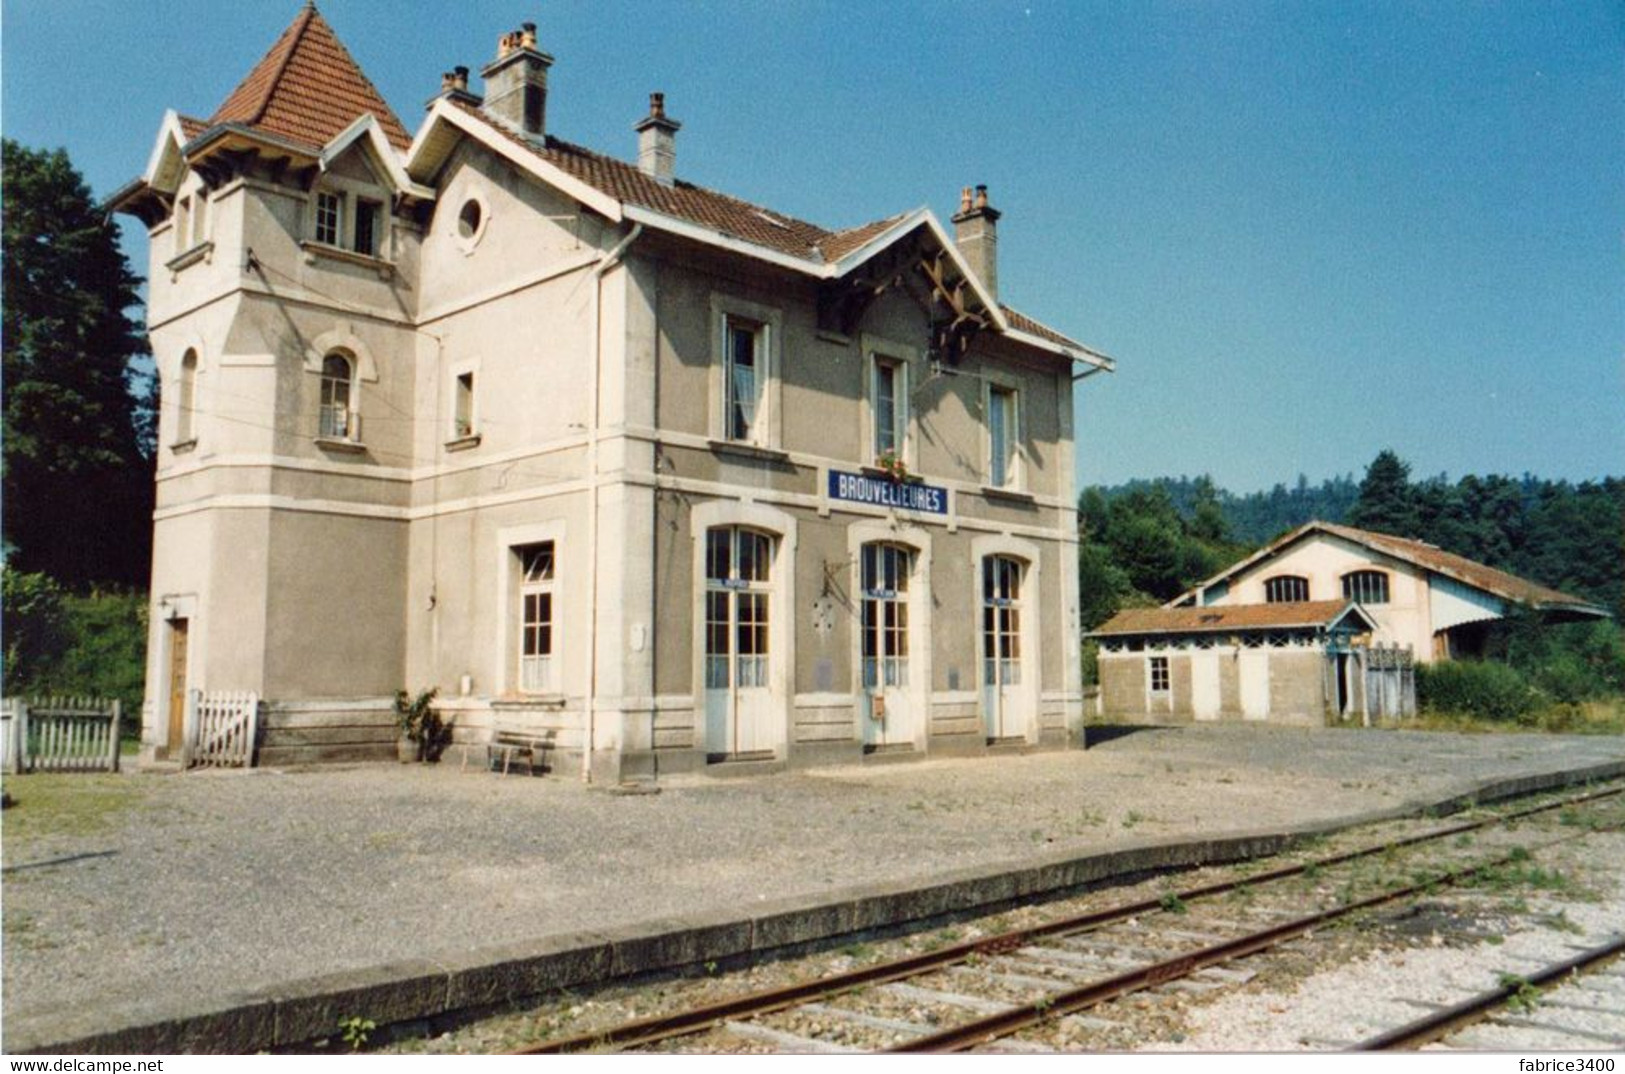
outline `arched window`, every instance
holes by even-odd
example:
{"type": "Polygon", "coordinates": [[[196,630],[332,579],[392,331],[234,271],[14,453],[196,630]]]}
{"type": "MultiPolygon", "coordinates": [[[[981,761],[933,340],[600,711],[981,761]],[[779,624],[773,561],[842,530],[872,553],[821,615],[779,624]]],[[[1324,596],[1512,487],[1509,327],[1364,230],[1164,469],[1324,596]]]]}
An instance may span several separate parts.
{"type": "Polygon", "coordinates": [[[1373,570],[1356,570],[1342,576],[1343,594],[1345,598],[1362,604],[1386,604],[1389,600],[1388,576],[1385,572],[1373,570]]]}
{"type": "Polygon", "coordinates": [[[1290,575],[1280,575],[1265,580],[1264,585],[1266,603],[1305,602],[1309,600],[1309,584],[1307,578],[1290,575]]]}
{"type": "Polygon", "coordinates": [[[354,367],[350,358],[341,353],[331,353],[323,360],[318,436],[325,439],[359,440],[359,416],[354,409],[354,367]]]}
{"type": "Polygon", "coordinates": [[[177,388],[174,446],[188,445],[195,441],[196,384],[198,368],[198,358],[195,350],[188,349],[181,362],[177,388]]]}

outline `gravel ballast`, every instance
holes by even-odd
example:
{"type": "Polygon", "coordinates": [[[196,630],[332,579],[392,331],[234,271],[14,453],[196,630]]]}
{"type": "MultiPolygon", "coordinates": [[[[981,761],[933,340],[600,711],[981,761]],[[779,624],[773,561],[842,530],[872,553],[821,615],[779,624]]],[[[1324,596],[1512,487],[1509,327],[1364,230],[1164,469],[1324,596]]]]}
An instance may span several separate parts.
{"type": "Polygon", "coordinates": [[[1034,855],[1117,850],[1145,842],[1336,822],[1465,794],[1494,781],[1625,762],[1625,742],[1604,737],[1355,732],[1228,726],[1136,731],[1081,751],[819,770],[728,781],[695,776],[662,780],[660,795],[605,795],[564,775],[535,779],[441,766],[374,765],[335,769],[82,777],[133,782],[129,805],[103,823],[13,838],[14,822],[30,804],[30,776],[7,781],[20,804],[4,821],[4,1014],[37,1028],[59,1014],[82,1034],[84,1012],[161,993],[175,1009],[285,982],[402,959],[435,959],[534,938],[610,929],[678,914],[726,912],[885,882],[924,883],[943,874],[1018,864],[1034,855]]]}

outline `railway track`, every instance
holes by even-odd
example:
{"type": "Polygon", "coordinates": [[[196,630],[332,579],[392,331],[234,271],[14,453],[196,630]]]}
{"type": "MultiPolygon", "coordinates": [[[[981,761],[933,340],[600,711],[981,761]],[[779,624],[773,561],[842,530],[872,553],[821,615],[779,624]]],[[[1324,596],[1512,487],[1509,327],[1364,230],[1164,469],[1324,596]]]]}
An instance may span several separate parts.
{"type": "MultiPolygon", "coordinates": [[[[1531,1017],[1552,993],[1567,988],[1571,991],[1580,977],[1599,972],[1625,956],[1625,936],[1616,935],[1607,942],[1551,964],[1533,973],[1504,977],[1498,987],[1484,991],[1428,1015],[1365,1040],[1354,1049],[1361,1051],[1392,1051],[1418,1049],[1433,1044],[1472,1046],[1472,1040],[1463,1040],[1463,1031],[1486,1022],[1495,1022],[1516,1030],[1556,1031],[1572,1048],[1625,1047],[1625,975],[1609,974],[1619,983],[1604,986],[1617,1002],[1611,1007],[1582,1002],[1589,996],[1556,1001],[1573,1008],[1611,1014],[1611,1031],[1544,1022],[1531,1017]]],[[[1520,1048],[1517,1035],[1496,1042],[1496,1047],[1506,1051],[1520,1048]]],[[[1550,1047],[1547,1039],[1529,1039],[1522,1047],[1550,1047]]]]}
{"type": "Polygon", "coordinates": [[[1625,790],[1614,788],[1439,827],[1427,832],[1088,911],[879,963],[542,1042],[519,1050],[520,1055],[613,1050],[776,1051],[822,1052],[873,1051],[1053,1050],[1058,1046],[1122,1047],[1111,1032],[1121,1025],[1097,1010],[1130,997],[1181,995],[1246,984],[1255,971],[1230,965],[1252,954],[1290,947],[1360,915],[1525,864],[1534,853],[1593,834],[1590,830],[1566,833],[1532,850],[1520,844],[1496,853],[1471,853],[1477,836],[1556,812],[1598,808],[1625,790]]]}

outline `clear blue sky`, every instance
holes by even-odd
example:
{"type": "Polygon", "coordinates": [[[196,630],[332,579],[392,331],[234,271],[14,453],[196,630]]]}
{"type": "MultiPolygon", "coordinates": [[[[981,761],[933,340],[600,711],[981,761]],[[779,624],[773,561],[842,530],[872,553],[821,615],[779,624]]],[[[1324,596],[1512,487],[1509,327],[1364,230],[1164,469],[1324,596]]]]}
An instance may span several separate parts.
{"type": "MultiPolygon", "coordinates": [[[[1609,2],[1200,2],[728,3],[324,0],[321,10],[411,129],[447,67],[487,63],[499,32],[535,20],[543,49],[555,55],[548,124],[560,136],[630,158],[648,90],[663,89],[679,121],[678,175],[828,226],[845,226],[927,203],[946,221],[962,185],[985,181],[1002,211],[1000,281],[1005,301],[1119,358],[1119,372],[1080,385],[1080,483],[1205,472],[1236,492],[1363,469],[1381,447],[1394,447],[1420,474],[1505,472],[1580,479],[1625,471],[1625,259],[1625,6],[1609,2]]],[[[298,12],[299,0],[4,0],[4,133],[33,146],[65,146],[100,197],[142,171],[165,107],[208,116],[298,12]]],[[[126,239],[144,273],[145,236],[126,239]]]]}

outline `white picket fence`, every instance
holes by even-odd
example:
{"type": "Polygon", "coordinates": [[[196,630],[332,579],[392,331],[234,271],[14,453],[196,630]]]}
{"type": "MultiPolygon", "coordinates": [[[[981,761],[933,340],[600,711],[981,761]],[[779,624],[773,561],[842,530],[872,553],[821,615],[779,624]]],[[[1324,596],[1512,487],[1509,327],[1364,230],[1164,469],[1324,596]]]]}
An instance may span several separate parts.
{"type": "Polygon", "coordinates": [[[49,697],[37,698],[12,697],[0,700],[0,771],[9,772],[119,771],[121,710],[119,701],[94,698],[49,697]]]}
{"type": "Polygon", "coordinates": [[[250,767],[253,763],[258,726],[259,697],[253,691],[211,692],[193,690],[188,692],[181,759],[183,767],[250,767]]]}

